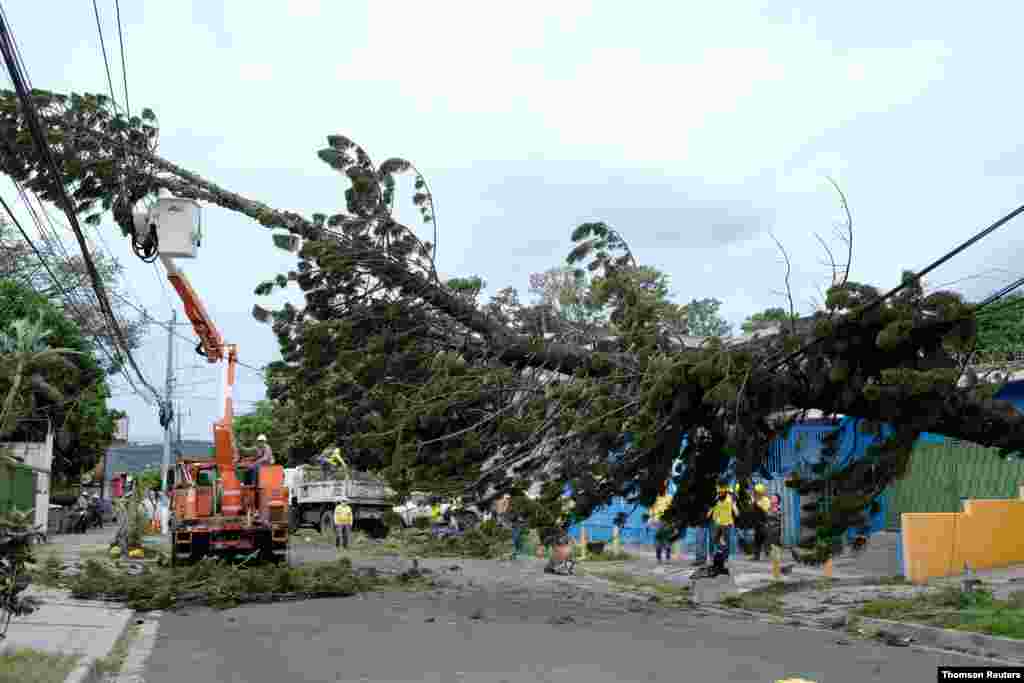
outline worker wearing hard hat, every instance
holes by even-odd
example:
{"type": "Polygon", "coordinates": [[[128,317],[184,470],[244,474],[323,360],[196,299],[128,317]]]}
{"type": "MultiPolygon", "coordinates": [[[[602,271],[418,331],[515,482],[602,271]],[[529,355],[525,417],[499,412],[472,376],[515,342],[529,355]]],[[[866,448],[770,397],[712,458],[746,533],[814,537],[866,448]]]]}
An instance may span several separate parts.
{"type": "Polygon", "coordinates": [[[753,506],[754,548],[753,557],[754,561],[759,561],[763,552],[767,554],[767,531],[769,516],[772,511],[772,503],[767,493],[765,485],[761,482],[754,485],[753,506]]]}
{"type": "Polygon", "coordinates": [[[725,558],[728,557],[736,517],[739,513],[734,494],[734,487],[720,485],[717,490],[717,498],[714,505],[707,515],[714,525],[712,546],[722,546],[725,558]]]}
{"type": "Polygon", "coordinates": [[[664,495],[657,498],[648,512],[649,517],[648,526],[654,531],[655,539],[655,547],[657,562],[661,564],[663,555],[666,561],[671,561],[671,545],[674,535],[672,527],[664,523],[661,518],[671,504],[672,496],[664,495]]]}
{"type": "Polygon", "coordinates": [[[272,449],[269,445],[266,435],[260,434],[257,438],[257,443],[255,451],[255,460],[249,465],[249,480],[252,485],[258,485],[258,479],[259,469],[264,465],[270,465],[274,462],[272,449]]]}
{"type": "Polygon", "coordinates": [[[348,549],[350,542],[351,531],[353,523],[353,513],[351,507],[349,506],[347,497],[342,496],[336,505],[334,511],[334,520],[336,540],[336,547],[341,548],[348,549]]]}
{"type": "Polygon", "coordinates": [[[324,479],[329,478],[331,468],[338,476],[338,478],[345,479],[349,478],[349,472],[348,465],[343,456],[340,447],[334,447],[323,452],[318,456],[317,461],[320,465],[322,474],[324,479]]]}

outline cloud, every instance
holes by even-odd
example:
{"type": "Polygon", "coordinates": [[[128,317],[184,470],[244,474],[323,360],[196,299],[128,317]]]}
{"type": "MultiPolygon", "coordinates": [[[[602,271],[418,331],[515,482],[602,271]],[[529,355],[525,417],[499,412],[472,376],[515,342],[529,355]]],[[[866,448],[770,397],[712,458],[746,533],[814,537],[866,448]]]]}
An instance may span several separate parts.
{"type": "MultiPolygon", "coordinates": [[[[540,221],[546,226],[554,216],[565,216],[561,229],[566,236],[562,244],[568,245],[568,234],[577,224],[588,221],[604,221],[619,230],[634,248],[673,246],[691,248],[709,248],[743,241],[772,226],[774,212],[763,203],[771,188],[761,180],[745,186],[710,184],[696,178],[674,178],[658,172],[627,169],[610,169],[588,164],[543,162],[502,162],[501,167],[505,169],[500,181],[487,186],[481,198],[507,207],[520,206],[525,208],[552,207],[552,211],[540,221]]],[[[489,175],[488,169],[498,165],[494,162],[474,166],[474,175],[489,175]]]]}
{"type": "Polygon", "coordinates": [[[984,162],[983,166],[985,174],[990,176],[1009,177],[1013,177],[1018,178],[1024,176],[1024,145],[1020,145],[1007,149],[993,158],[984,162]]]}
{"type": "MultiPolygon", "coordinates": [[[[627,3],[525,0],[514,5],[447,3],[294,2],[274,3],[142,0],[122,6],[132,108],[153,107],[162,121],[160,154],[245,196],[304,213],[342,207],[344,183],[314,156],[328,133],[346,133],[377,159],[407,157],[425,172],[439,204],[439,268],[455,275],[478,273],[494,287],[526,287],[526,274],[563,263],[572,228],[584,220],[606,220],[622,230],[643,260],[668,272],[681,299],[714,295],[737,322],[754,310],[777,304],[784,267],[767,231],[773,231],[793,258],[793,286],[798,302],[828,277],[814,232],[828,236],[842,212],[823,175],[834,175],[850,198],[856,224],[854,272],[856,280],[893,285],[902,267],[920,267],[1024,198],[1019,181],[1024,153],[1005,142],[1017,140],[1019,98],[1011,91],[1002,107],[979,113],[991,83],[977,74],[1000,74],[1013,60],[1020,7],[1002,2],[983,26],[966,10],[936,5],[925,16],[911,4],[886,6],[885,19],[823,4],[772,13],[735,3],[663,3],[644,13],[627,3]]],[[[271,249],[266,233],[247,219],[211,209],[202,257],[187,268],[231,338],[242,341],[245,358],[269,359],[276,349],[273,336],[247,318],[255,281],[293,265],[271,249]]],[[[7,9],[35,87],[105,93],[106,75],[89,3],[70,3],[60,22],[47,21],[28,3],[7,9]]],[[[937,283],[999,266],[1011,271],[1020,248],[1010,227],[936,272],[937,283]]],[[[151,309],[167,309],[150,267],[139,267],[113,226],[105,226],[111,249],[129,263],[132,294],[151,309]]],[[[100,11],[117,94],[121,88],[114,13],[100,11]]],[[[163,377],[162,335],[156,332],[143,360],[150,378],[163,377]]],[[[432,233],[405,197],[398,214],[423,236],[432,233]]],[[[141,408],[132,425],[155,424],[152,410],[141,408]]]]}

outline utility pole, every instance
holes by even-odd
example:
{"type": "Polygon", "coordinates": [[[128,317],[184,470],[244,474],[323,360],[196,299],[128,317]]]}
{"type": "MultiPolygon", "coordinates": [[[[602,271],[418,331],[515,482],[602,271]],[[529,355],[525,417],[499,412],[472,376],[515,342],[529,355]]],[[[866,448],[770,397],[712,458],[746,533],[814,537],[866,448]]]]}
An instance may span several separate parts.
{"type": "Polygon", "coordinates": [[[168,327],[167,367],[166,378],[164,406],[165,415],[163,420],[164,424],[164,448],[161,472],[161,490],[166,496],[168,485],[168,474],[171,462],[171,443],[172,429],[174,424],[171,398],[173,386],[173,347],[174,329],[176,321],[176,311],[172,309],[172,317],[168,327]]]}

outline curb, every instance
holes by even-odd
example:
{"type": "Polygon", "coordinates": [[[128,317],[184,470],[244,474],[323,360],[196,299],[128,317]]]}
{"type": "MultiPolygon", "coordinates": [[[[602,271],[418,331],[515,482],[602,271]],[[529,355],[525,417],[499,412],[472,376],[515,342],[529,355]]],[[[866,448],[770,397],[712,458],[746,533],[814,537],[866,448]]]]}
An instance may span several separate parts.
{"type": "MultiPolygon", "coordinates": [[[[1024,659],[1008,656],[996,650],[973,647],[964,642],[957,643],[939,639],[931,640],[926,637],[918,637],[919,633],[916,629],[926,629],[939,632],[943,635],[956,637],[964,635],[969,636],[965,641],[975,641],[982,642],[990,640],[1008,641],[1020,651],[1024,651],[1024,642],[972,633],[946,630],[937,628],[903,624],[884,620],[857,617],[861,624],[868,625],[872,622],[886,632],[899,637],[910,635],[914,641],[906,645],[907,649],[948,654],[955,654],[997,664],[1019,665],[1024,659]]],[[[804,622],[787,619],[783,616],[774,616],[764,613],[736,608],[728,608],[711,604],[693,605],[694,612],[731,619],[752,618],[759,622],[779,627],[830,634],[845,639],[865,638],[862,636],[850,636],[843,630],[837,630],[813,621],[804,622]]]]}
{"type": "MultiPolygon", "coordinates": [[[[1024,663],[1024,641],[977,633],[850,615],[861,625],[872,627],[899,638],[912,638],[909,648],[959,654],[1000,663],[1019,664],[1024,663]]],[[[715,602],[691,603],[692,609],[697,612],[727,618],[752,618],[759,622],[773,625],[840,635],[844,635],[844,631],[831,628],[811,620],[806,622],[789,619],[782,615],[775,615],[739,608],[729,608],[715,602]]],[[[855,579],[839,580],[833,585],[873,585],[873,580],[855,579]]],[[[619,589],[618,594],[632,598],[648,597],[619,589]]],[[[600,583],[610,587],[619,588],[606,579],[588,575],[600,583]]]]}
{"type": "MultiPolygon", "coordinates": [[[[100,678],[96,669],[97,662],[101,658],[95,657],[88,657],[76,666],[65,678],[64,683],[99,683],[100,678]]],[[[123,615],[122,623],[117,629],[117,636],[114,641],[115,643],[122,638],[135,617],[135,611],[126,609],[123,615]]],[[[108,651],[103,657],[107,656],[111,653],[108,651]]]]}
{"type": "Polygon", "coordinates": [[[929,647],[952,651],[968,653],[995,659],[1003,659],[1017,663],[1024,662],[1024,641],[966,631],[962,631],[915,624],[863,617],[857,617],[859,623],[876,627],[901,637],[911,637],[915,642],[929,647]]]}

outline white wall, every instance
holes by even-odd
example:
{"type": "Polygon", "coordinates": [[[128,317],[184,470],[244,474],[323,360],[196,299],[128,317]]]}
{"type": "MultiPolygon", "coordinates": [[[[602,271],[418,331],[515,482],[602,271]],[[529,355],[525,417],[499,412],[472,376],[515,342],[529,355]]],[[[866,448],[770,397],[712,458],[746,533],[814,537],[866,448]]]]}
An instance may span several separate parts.
{"type": "Polygon", "coordinates": [[[35,511],[35,524],[45,530],[47,529],[50,498],[50,475],[52,466],[53,436],[51,431],[44,442],[8,442],[0,443],[0,447],[9,449],[13,456],[36,471],[35,511]]]}

